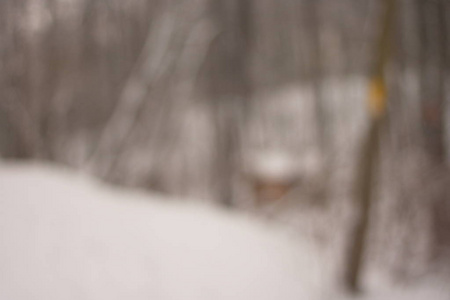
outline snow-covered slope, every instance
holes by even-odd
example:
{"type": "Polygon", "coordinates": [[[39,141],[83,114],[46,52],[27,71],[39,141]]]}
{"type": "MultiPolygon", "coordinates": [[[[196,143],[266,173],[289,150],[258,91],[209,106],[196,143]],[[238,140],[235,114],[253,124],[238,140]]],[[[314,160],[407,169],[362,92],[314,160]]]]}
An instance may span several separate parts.
{"type": "Polygon", "coordinates": [[[314,299],[320,282],[320,272],[317,252],[313,249],[278,229],[243,216],[203,206],[189,205],[140,193],[108,187],[77,174],[47,166],[7,164],[0,164],[0,299],[16,300],[21,299],[150,299],[154,300],[199,299],[267,300],[314,299]]]}

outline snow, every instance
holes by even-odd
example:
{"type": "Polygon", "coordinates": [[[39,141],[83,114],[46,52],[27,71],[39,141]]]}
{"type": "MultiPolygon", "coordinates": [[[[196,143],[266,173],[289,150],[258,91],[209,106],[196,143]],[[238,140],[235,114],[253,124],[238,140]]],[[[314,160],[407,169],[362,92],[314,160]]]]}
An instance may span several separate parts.
{"type": "Polygon", "coordinates": [[[16,300],[21,299],[144,299],[167,300],[188,299],[203,300],[238,299],[279,300],[350,299],[373,300],[450,300],[450,292],[443,277],[429,277],[401,286],[387,282],[388,276],[379,273],[378,285],[371,285],[363,295],[351,296],[332,286],[327,278],[329,259],[324,259],[324,252],[305,236],[288,232],[285,228],[241,214],[187,201],[182,202],[160,195],[108,186],[84,175],[52,166],[5,163],[0,164],[0,299],[16,300]]]}
{"type": "Polygon", "coordinates": [[[316,250],[278,228],[253,220],[249,217],[202,205],[184,204],[157,196],[105,186],[84,176],[48,166],[2,164],[0,173],[0,299],[167,299],[311,299],[318,292],[318,283],[321,277],[316,250]]]}
{"type": "Polygon", "coordinates": [[[252,156],[252,160],[249,168],[249,172],[254,175],[261,178],[265,179],[269,181],[285,181],[289,182],[290,180],[295,179],[298,175],[299,171],[299,167],[296,160],[288,154],[282,152],[276,151],[267,151],[265,152],[261,151],[260,153],[256,153],[252,156]]]}

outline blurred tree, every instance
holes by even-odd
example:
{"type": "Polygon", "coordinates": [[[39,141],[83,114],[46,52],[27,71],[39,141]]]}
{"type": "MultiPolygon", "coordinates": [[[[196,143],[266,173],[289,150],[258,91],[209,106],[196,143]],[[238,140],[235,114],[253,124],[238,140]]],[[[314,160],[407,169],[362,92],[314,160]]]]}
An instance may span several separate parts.
{"type": "Polygon", "coordinates": [[[216,168],[221,171],[217,174],[216,181],[220,202],[227,206],[233,205],[233,184],[240,157],[240,139],[250,101],[252,84],[249,72],[249,64],[251,60],[252,14],[252,1],[226,0],[215,0],[210,2],[211,13],[218,29],[219,33],[212,45],[207,59],[205,73],[207,80],[208,96],[211,100],[217,140],[216,145],[216,168]]]}
{"type": "Polygon", "coordinates": [[[447,50],[446,23],[446,16],[445,1],[440,0],[438,1],[418,1],[418,4],[420,36],[422,41],[421,48],[421,87],[422,109],[423,127],[426,144],[426,148],[432,158],[437,162],[442,164],[445,160],[445,137],[444,133],[445,93],[446,69],[448,69],[446,60],[447,50]]]}
{"type": "MultiPolygon", "coordinates": [[[[349,184],[357,150],[365,152],[358,179],[361,196],[372,194],[370,165],[379,165],[375,160],[391,167],[379,176],[389,183],[378,187],[386,194],[378,197],[379,202],[391,202],[382,213],[392,226],[403,226],[402,249],[420,248],[410,232],[422,226],[419,221],[410,221],[410,215],[423,216],[412,211],[426,211],[433,205],[435,243],[443,243],[448,221],[446,188],[441,186],[431,199],[431,190],[446,178],[445,159],[449,160],[448,108],[449,52],[449,3],[445,0],[398,0],[401,7],[396,21],[399,29],[394,43],[396,55],[387,73],[387,84],[392,100],[389,104],[389,132],[382,130],[390,139],[382,143],[383,156],[378,159],[376,151],[378,124],[363,132],[367,117],[358,101],[365,89],[362,78],[369,72],[373,73],[375,95],[381,90],[378,83],[382,72],[372,70],[373,40],[377,32],[379,0],[341,0],[328,1],[224,0],[167,1],[153,0],[64,0],[20,1],[0,0],[0,147],[3,155],[14,158],[43,159],[83,168],[89,165],[94,173],[116,183],[135,185],[182,196],[201,196],[230,205],[251,200],[239,175],[242,168],[241,154],[251,152],[254,145],[292,153],[300,160],[309,152],[321,153],[325,160],[321,188],[322,198],[329,198],[333,208],[323,210],[324,219],[338,219],[335,209],[350,197],[349,184]],[[430,161],[417,159],[425,151],[430,161]],[[250,115],[258,120],[254,124],[246,119],[250,115]],[[244,141],[243,132],[250,136],[251,142],[244,141]],[[365,145],[356,146],[364,134],[365,145]],[[309,103],[315,104],[315,110],[309,108],[309,103]]],[[[368,212],[364,201],[354,206],[362,209],[358,236],[364,237],[364,225],[368,212]]],[[[300,203],[308,194],[291,193],[293,202],[300,203]]],[[[394,252],[390,243],[383,241],[382,252],[394,252]]],[[[362,251],[355,248],[353,258],[360,256],[362,251]]]]}
{"type": "Polygon", "coordinates": [[[371,204],[373,197],[374,176],[379,159],[379,155],[380,131],[386,112],[387,99],[385,83],[385,70],[391,45],[392,30],[392,26],[394,15],[394,6],[395,0],[385,0],[382,20],[380,23],[380,35],[375,48],[375,58],[372,72],[370,80],[368,103],[368,107],[370,115],[369,125],[367,133],[363,138],[360,156],[357,167],[356,204],[357,210],[355,222],[352,229],[350,238],[351,242],[348,254],[347,271],[345,282],[350,291],[358,293],[361,289],[361,273],[364,255],[367,246],[367,237],[369,229],[369,221],[371,204]]]}

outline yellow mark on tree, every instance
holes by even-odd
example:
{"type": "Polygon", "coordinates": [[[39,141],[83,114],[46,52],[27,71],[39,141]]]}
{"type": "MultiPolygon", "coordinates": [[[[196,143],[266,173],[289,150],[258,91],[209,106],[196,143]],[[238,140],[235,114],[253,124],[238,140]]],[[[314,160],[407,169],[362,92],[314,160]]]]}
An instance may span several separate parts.
{"type": "Polygon", "coordinates": [[[369,112],[373,118],[379,118],[385,114],[386,108],[386,90],[385,85],[383,79],[378,77],[371,80],[369,87],[369,112]]]}

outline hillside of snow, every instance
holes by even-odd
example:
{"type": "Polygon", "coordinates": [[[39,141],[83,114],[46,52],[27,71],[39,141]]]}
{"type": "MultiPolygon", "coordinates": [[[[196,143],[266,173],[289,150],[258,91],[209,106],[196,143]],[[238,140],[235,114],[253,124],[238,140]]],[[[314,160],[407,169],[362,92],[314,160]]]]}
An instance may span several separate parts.
{"type": "Polygon", "coordinates": [[[162,197],[108,187],[80,175],[46,166],[8,165],[2,163],[0,173],[0,299],[162,299],[250,299],[269,300],[310,299],[316,293],[320,279],[317,252],[294,237],[268,225],[252,220],[248,217],[206,206],[181,204],[170,199],[157,199],[162,197]]]}
{"type": "Polygon", "coordinates": [[[324,252],[300,234],[293,234],[280,227],[238,213],[198,204],[186,204],[164,196],[106,186],[89,177],[52,166],[0,163],[0,299],[17,300],[40,299],[87,299],[218,300],[222,299],[295,300],[331,299],[342,300],[356,299],[367,300],[450,300],[450,289],[446,286],[444,277],[429,277],[401,286],[386,282],[382,275],[379,286],[372,286],[365,294],[351,296],[332,286],[327,278],[329,260],[325,259],[324,252]]]}

